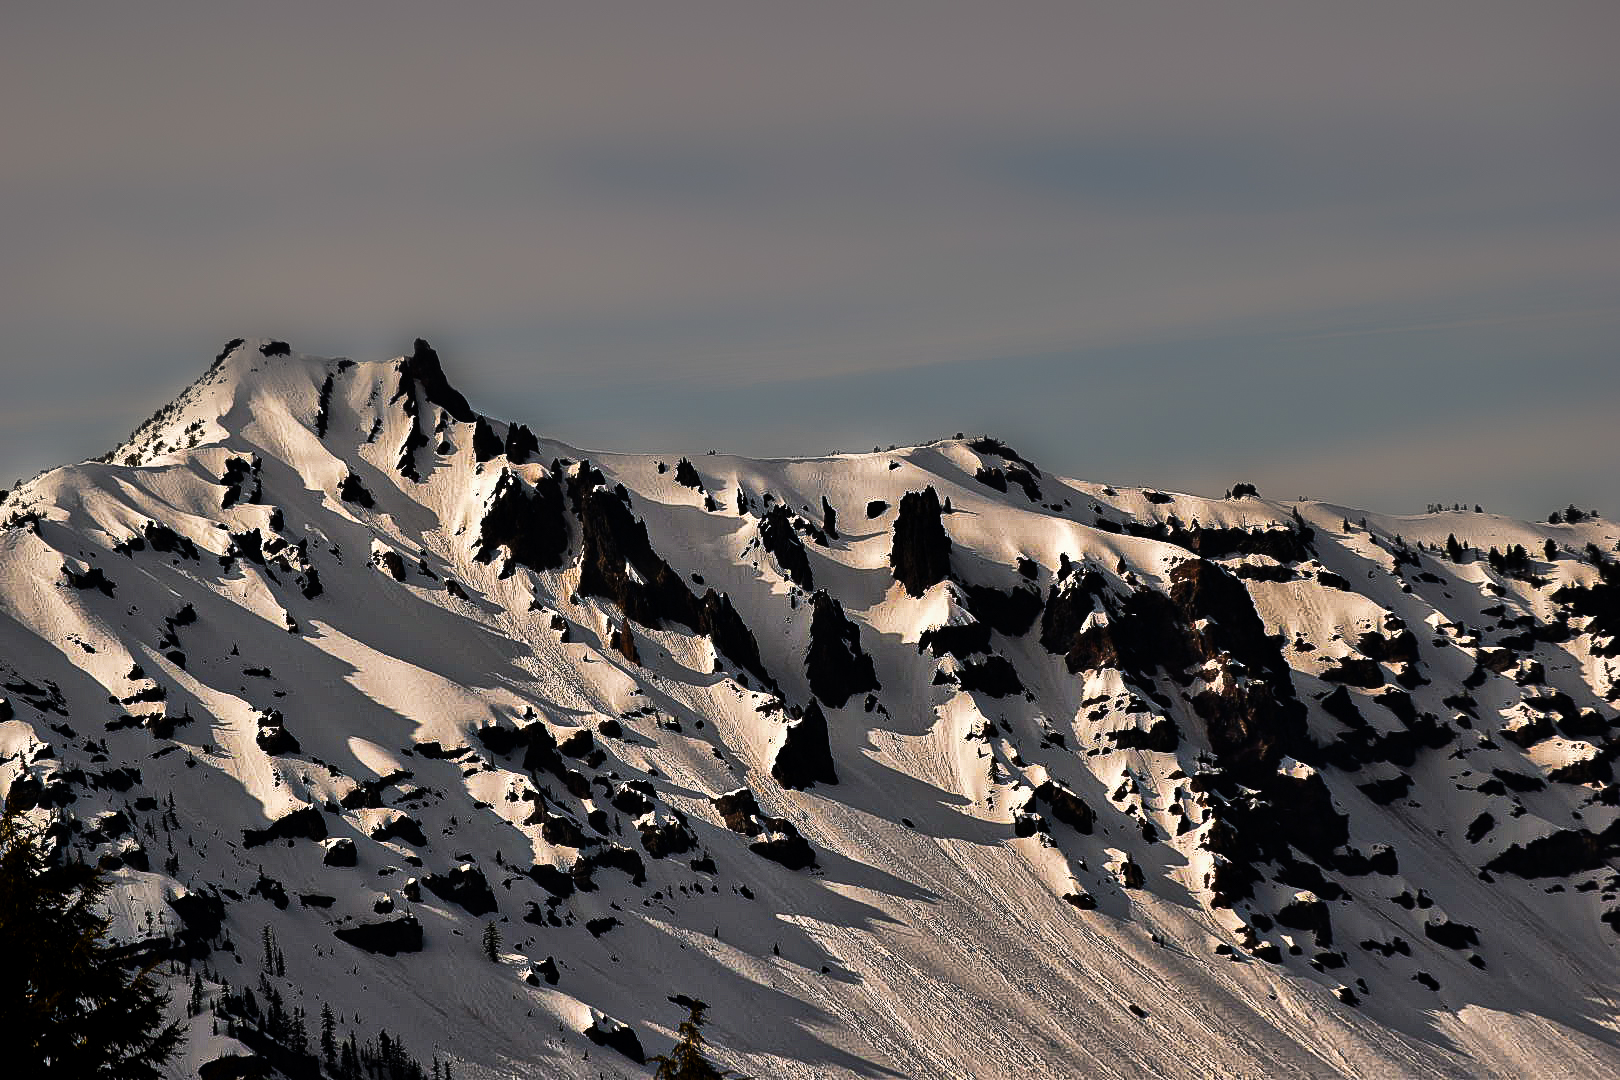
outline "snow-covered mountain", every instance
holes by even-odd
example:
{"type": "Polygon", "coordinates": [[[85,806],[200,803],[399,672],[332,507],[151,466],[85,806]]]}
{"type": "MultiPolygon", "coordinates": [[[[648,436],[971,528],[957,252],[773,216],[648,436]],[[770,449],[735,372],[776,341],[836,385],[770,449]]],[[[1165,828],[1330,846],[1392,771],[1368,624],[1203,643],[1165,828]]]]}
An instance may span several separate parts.
{"type": "Polygon", "coordinates": [[[0,784],[49,822],[59,844],[112,870],[119,939],[165,958],[177,1008],[192,1013],[183,1076],[256,1053],[289,1075],[316,1075],[323,1005],[339,1039],[380,1040],[458,1077],[645,1077],[693,998],[709,1005],[713,1057],[754,1077],[1620,1076],[1620,527],[1579,512],[1558,523],[1526,523],[1472,510],[1390,518],[1321,502],[1277,503],[1243,490],[1220,500],[1052,477],[996,439],[944,440],[924,447],[769,462],[706,454],[692,459],[583,451],[476,413],[419,340],[412,356],[381,363],[292,354],[284,342],[233,341],[199,380],[104,459],[44,473],[0,502],[0,784]],[[302,1009],[311,1057],[299,1056],[291,1024],[269,1020],[302,1009]],[[496,963],[483,954],[485,928],[497,926],[496,963]]]}

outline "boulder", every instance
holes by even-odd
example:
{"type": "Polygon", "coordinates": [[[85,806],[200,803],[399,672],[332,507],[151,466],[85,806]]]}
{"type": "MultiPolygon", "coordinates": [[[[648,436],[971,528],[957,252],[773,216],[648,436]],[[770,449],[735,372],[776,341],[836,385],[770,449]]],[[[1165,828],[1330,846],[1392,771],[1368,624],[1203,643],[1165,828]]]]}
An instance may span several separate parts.
{"type": "Polygon", "coordinates": [[[1091,834],[1096,820],[1096,814],[1074,791],[1056,780],[1048,779],[1034,789],[1034,796],[1049,807],[1052,816],[1083,834],[1091,834]]]}
{"type": "Polygon", "coordinates": [[[749,845],[749,850],[762,857],[780,863],[791,871],[816,866],[816,858],[812,848],[790,821],[780,818],[761,818],[763,827],[762,835],[749,845]]]}
{"type": "Polygon", "coordinates": [[[332,867],[354,867],[358,864],[357,846],[351,838],[339,837],[324,841],[322,845],[324,849],[323,864],[332,867]]]}
{"type": "Polygon", "coordinates": [[[1333,939],[1330,913],[1327,904],[1313,892],[1304,891],[1297,894],[1276,912],[1276,921],[1284,927],[1313,932],[1317,946],[1324,948],[1331,945],[1333,939]]]}
{"type": "Polygon", "coordinates": [[[328,835],[327,827],[319,808],[312,806],[307,806],[276,819],[265,829],[249,829],[243,831],[243,846],[250,848],[262,845],[276,840],[305,838],[313,840],[325,840],[328,835]]]}
{"type": "Polygon", "coordinates": [[[419,952],[424,945],[421,924],[413,915],[405,914],[396,917],[338,928],[333,931],[338,939],[368,952],[392,956],[402,952],[419,952]]]}
{"type": "Polygon", "coordinates": [[[616,1051],[639,1065],[645,1063],[645,1055],[635,1031],[628,1025],[601,1014],[596,1014],[593,1009],[593,1022],[582,1032],[593,1043],[616,1051]]]}
{"type": "Polygon", "coordinates": [[[753,794],[746,786],[711,798],[711,804],[720,815],[727,828],[734,832],[749,836],[758,836],[762,829],[759,823],[761,811],[753,794]]]}

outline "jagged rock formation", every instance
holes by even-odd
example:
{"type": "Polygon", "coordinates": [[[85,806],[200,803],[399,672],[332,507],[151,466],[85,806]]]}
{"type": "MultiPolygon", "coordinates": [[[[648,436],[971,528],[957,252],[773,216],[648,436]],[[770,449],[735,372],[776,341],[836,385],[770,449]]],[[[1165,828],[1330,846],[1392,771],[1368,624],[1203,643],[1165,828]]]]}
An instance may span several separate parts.
{"type": "Polygon", "coordinates": [[[802,589],[809,590],[814,588],[812,571],[805,548],[795,532],[788,507],[779,504],[764,516],[759,525],[761,544],[768,553],[772,555],[783,574],[802,589]]]}
{"type": "Polygon", "coordinates": [[[561,487],[549,472],[542,472],[531,484],[524,481],[517,472],[503,467],[484,507],[474,547],[474,556],[478,561],[487,563],[493,560],[499,548],[504,548],[511,563],[535,570],[557,569],[561,565],[570,537],[561,487]]]}
{"type": "Polygon", "coordinates": [[[880,689],[871,657],[862,651],[858,628],[847,619],[840,604],[823,590],[813,595],[809,645],[805,659],[805,671],[812,693],[832,707],[841,707],[854,695],[880,689]]]}
{"type": "Polygon", "coordinates": [[[777,750],[771,769],[772,776],[783,788],[798,789],[811,787],[816,783],[837,784],[837,775],[830,749],[826,718],[818,704],[813,700],[799,717],[789,721],[784,729],[781,746],[777,750]]]}
{"type": "Polygon", "coordinates": [[[909,595],[919,597],[932,585],[942,580],[949,574],[951,542],[941,520],[942,509],[937,492],[931,484],[922,492],[908,492],[901,498],[894,528],[894,538],[889,560],[895,580],[901,583],[909,595]]]}

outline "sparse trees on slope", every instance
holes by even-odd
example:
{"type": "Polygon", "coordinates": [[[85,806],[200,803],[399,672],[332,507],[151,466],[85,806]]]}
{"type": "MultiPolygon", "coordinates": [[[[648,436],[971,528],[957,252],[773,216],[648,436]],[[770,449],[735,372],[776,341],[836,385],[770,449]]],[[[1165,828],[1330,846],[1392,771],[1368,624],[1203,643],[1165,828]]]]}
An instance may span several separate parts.
{"type": "Polygon", "coordinates": [[[97,907],[110,886],[98,869],[79,862],[54,865],[47,854],[38,830],[10,803],[0,815],[0,958],[0,1034],[17,1074],[141,1080],[163,1076],[163,1065],[176,1054],[182,1037],[178,1022],[164,1023],[168,998],[147,969],[132,972],[120,965],[115,950],[104,941],[109,924],[97,907]]]}

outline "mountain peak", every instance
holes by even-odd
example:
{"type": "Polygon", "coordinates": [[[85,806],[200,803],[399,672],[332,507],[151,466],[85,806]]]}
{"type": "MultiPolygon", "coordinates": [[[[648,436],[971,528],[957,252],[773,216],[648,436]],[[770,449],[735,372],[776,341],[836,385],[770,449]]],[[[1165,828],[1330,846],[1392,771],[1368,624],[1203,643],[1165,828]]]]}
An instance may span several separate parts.
{"type": "MultiPolygon", "coordinates": [[[[410,353],[388,361],[357,363],[352,360],[299,353],[284,339],[234,338],[227,342],[200,377],[140,425],[123,444],[97,460],[120,465],[144,464],[177,450],[245,437],[252,441],[264,439],[273,420],[308,427],[326,438],[336,382],[353,370],[359,379],[384,383],[392,370],[398,381],[387,389],[386,401],[408,398],[404,411],[414,416],[418,393],[424,402],[437,406],[456,422],[473,423],[479,416],[447,379],[439,355],[425,339],[417,338],[410,353]]],[[[378,423],[374,415],[366,423],[378,423]]]]}
{"type": "Polygon", "coordinates": [[[419,338],[414,340],[413,353],[403,361],[405,372],[421,386],[428,400],[443,407],[453,419],[463,423],[473,423],[477,417],[462,394],[449,384],[444,374],[438,354],[426,340],[419,338]]]}

